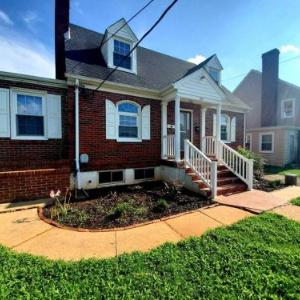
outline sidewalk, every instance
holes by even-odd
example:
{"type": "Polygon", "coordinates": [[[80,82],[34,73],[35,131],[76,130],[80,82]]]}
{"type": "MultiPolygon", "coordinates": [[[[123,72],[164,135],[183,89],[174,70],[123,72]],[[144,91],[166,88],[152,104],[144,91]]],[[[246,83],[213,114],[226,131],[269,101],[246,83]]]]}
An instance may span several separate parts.
{"type": "Polygon", "coordinates": [[[0,214],[0,243],[11,248],[18,252],[24,252],[47,257],[51,259],[78,260],[85,258],[106,258],[115,256],[124,253],[129,253],[133,251],[146,251],[156,247],[166,242],[175,242],[193,236],[199,236],[208,230],[224,225],[229,225],[253,214],[243,210],[235,208],[223,206],[215,206],[172,217],[163,221],[161,220],[147,225],[125,230],[120,230],[105,232],[80,232],[62,229],[52,226],[39,219],[36,209],[30,209],[0,214]]]}

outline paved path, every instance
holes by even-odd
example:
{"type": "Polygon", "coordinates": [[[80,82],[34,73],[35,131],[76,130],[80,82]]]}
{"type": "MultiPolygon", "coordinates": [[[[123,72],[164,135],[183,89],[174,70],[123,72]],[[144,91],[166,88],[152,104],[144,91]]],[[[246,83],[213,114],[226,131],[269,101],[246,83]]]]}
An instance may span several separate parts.
{"type": "Polygon", "coordinates": [[[103,258],[112,257],[127,252],[138,251],[146,251],[167,242],[176,242],[182,239],[193,236],[199,236],[208,230],[224,225],[232,224],[252,214],[243,210],[219,205],[176,216],[163,221],[158,221],[147,225],[125,230],[119,230],[107,232],[80,232],[62,229],[54,227],[39,219],[36,209],[30,209],[0,214],[0,243],[13,249],[18,252],[27,252],[36,255],[41,255],[53,259],[76,260],[94,257],[103,258]]]}
{"type": "Polygon", "coordinates": [[[239,208],[244,208],[257,213],[268,211],[272,210],[283,205],[287,204],[289,200],[300,196],[300,186],[291,186],[275,191],[269,193],[258,190],[247,191],[243,193],[235,194],[228,196],[219,196],[217,200],[219,204],[227,205],[239,208]]]}

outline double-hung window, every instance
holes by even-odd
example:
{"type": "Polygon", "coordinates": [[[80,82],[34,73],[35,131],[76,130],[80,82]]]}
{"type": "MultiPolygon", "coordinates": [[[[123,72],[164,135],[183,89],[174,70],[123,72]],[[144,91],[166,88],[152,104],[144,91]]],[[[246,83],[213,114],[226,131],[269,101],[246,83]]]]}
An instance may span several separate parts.
{"type": "Polygon", "coordinates": [[[294,117],[294,99],[286,99],[282,101],[282,118],[290,118],[294,117]]]}
{"type": "Polygon", "coordinates": [[[140,118],[139,116],[140,112],[140,108],[136,104],[129,102],[122,102],[118,104],[118,118],[119,122],[118,127],[118,135],[119,139],[139,139],[139,134],[140,136],[139,130],[140,118]]]}
{"type": "Polygon", "coordinates": [[[215,82],[219,83],[220,81],[220,71],[214,68],[211,67],[210,66],[208,71],[210,75],[214,80],[215,82]]]}
{"type": "Polygon", "coordinates": [[[114,40],[114,47],[113,60],[113,64],[122,68],[129,69],[129,71],[132,67],[131,64],[131,55],[127,56],[130,52],[130,44],[123,42],[119,40],[114,40]]]}
{"type": "Polygon", "coordinates": [[[15,129],[14,134],[16,138],[22,138],[31,137],[39,139],[45,137],[45,114],[43,95],[36,95],[19,92],[15,93],[15,113],[13,122],[15,122],[15,129]]]}
{"type": "Polygon", "coordinates": [[[229,141],[229,133],[230,123],[230,119],[228,115],[222,114],[221,117],[221,129],[220,127],[221,133],[221,140],[226,142],[229,141]]]}
{"type": "Polygon", "coordinates": [[[259,138],[260,146],[259,148],[260,152],[265,153],[270,153],[274,152],[274,133],[272,132],[268,133],[260,133],[259,138]]]}

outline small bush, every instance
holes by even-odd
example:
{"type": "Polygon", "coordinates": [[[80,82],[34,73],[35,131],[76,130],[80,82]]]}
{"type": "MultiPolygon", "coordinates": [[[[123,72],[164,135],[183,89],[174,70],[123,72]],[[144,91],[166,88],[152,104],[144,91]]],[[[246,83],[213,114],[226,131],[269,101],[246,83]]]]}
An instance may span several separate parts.
{"type": "Polygon", "coordinates": [[[300,197],[293,199],[289,202],[292,204],[298,206],[300,206],[300,197]]]}
{"type": "Polygon", "coordinates": [[[159,213],[163,212],[167,210],[169,206],[168,202],[164,199],[163,198],[159,198],[153,209],[155,213],[156,212],[159,213]]]}
{"type": "Polygon", "coordinates": [[[242,155],[248,159],[253,159],[253,165],[254,175],[255,179],[259,180],[262,179],[262,178],[264,174],[264,159],[259,155],[247,149],[240,147],[238,147],[237,151],[242,155]]]}
{"type": "Polygon", "coordinates": [[[144,215],[147,213],[147,209],[144,207],[135,207],[133,203],[131,201],[129,202],[124,202],[118,203],[115,207],[110,210],[109,215],[108,213],[109,218],[117,219],[125,217],[133,218],[131,217],[139,216],[139,217],[144,215]]]}

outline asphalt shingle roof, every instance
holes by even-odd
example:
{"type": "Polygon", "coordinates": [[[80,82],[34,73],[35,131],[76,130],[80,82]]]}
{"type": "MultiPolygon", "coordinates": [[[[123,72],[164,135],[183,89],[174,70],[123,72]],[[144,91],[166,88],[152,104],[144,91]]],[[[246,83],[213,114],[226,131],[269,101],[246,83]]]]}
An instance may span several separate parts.
{"type": "MultiPolygon", "coordinates": [[[[118,70],[108,79],[111,81],[146,88],[159,90],[165,87],[190,73],[193,68],[198,66],[192,63],[173,57],[151,50],[141,47],[137,47],[137,74],[134,74],[118,70]]],[[[101,79],[104,79],[112,69],[107,67],[100,50],[100,45],[104,35],[70,23],[71,39],[66,42],[65,52],[66,56],[66,72],[68,73],[101,79]]]]}

